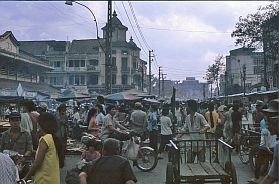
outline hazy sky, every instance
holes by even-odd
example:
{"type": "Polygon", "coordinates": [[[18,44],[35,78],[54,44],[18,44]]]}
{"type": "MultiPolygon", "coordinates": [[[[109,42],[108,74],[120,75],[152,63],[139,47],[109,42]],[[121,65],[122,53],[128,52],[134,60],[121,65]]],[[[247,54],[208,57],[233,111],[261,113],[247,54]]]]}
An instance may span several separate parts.
{"type": "MultiPolygon", "coordinates": [[[[152,73],[158,75],[158,66],[163,66],[163,72],[167,74],[167,79],[178,80],[183,80],[188,76],[192,76],[202,80],[208,65],[213,63],[215,57],[219,54],[228,55],[230,50],[235,48],[234,40],[230,35],[239,17],[255,12],[259,6],[269,4],[267,1],[206,1],[202,2],[198,1],[149,1],[141,2],[115,1],[113,7],[122,23],[129,29],[127,33],[127,40],[132,36],[134,40],[141,49],[141,58],[147,61],[148,50],[153,49],[157,59],[152,64],[152,73]],[[131,7],[134,11],[138,23],[145,40],[141,37],[132,14],[131,7]],[[127,19],[126,11],[129,16],[131,22],[136,33],[136,37],[128,18],[127,19]]],[[[12,31],[15,36],[19,41],[26,40],[67,40],[96,38],[96,28],[92,16],[88,10],[76,4],[69,6],[65,5],[64,1],[30,2],[8,1],[0,1],[0,35],[8,30],[12,31]]],[[[83,2],[79,0],[90,8],[96,16],[99,29],[99,36],[103,37],[101,29],[104,26],[107,19],[107,2],[83,2]]]]}

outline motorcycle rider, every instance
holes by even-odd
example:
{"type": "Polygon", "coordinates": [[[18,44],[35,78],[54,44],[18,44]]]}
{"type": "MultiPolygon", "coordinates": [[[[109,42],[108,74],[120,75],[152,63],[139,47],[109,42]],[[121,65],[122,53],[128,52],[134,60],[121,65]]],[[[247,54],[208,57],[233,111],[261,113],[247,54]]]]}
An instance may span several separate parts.
{"type": "Polygon", "coordinates": [[[9,116],[9,122],[11,126],[8,130],[3,133],[2,138],[0,149],[1,153],[4,150],[9,150],[17,152],[25,156],[31,156],[33,150],[32,141],[31,135],[27,131],[20,127],[21,120],[21,116],[20,113],[13,111],[9,116]]]}

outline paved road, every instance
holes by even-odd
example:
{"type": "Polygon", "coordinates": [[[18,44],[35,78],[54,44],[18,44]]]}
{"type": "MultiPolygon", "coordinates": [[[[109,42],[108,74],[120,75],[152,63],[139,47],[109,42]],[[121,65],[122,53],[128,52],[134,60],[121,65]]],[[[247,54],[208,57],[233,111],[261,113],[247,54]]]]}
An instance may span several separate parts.
{"type": "MultiPolygon", "coordinates": [[[[167,153],[163,154],[164,159],[160,160],[159,161],[157,166],[153,171],[149,172],[146,173],[139,170],[135,167],[133,169],[136,176],[138,180],[138,184],[161,184],[165,183],[165,176],[167,161],[167,153]]],[[[234,150],[232,153],[232,161],[234,164],[236,168],[237,175],[238,181],[239,184],[243,184],[247,183],[248,180],[253,177],[253,172],[249,165],[242,164],[239,158],[238,154],[236,154],[234,150]]],[[[66,159],[66,166],[61,172],[61,183],[65,183],[64,181],[66,170],[75,166],[79,158],[78,156],[68,156],[66,159]]],[[[246,123],[252,121],[247,121],[243,119],[243,123],[246,123]]],[[[251,115],[250,118],[251,120],[251,115]]]]}

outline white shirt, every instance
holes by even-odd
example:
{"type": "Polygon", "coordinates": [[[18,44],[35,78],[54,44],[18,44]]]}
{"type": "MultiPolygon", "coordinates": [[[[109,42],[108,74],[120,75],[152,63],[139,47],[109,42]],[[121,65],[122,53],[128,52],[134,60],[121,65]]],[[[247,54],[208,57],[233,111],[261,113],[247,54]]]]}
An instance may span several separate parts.
{"type": "Polygon", "coordinates": [[[73,114],[73,121],[74,123],[78,123],[80,121],[80,117],[79,112],[77,112],[73,114]]]}
{"type": "Polygon", "coordinates": [[[164,135],[171,135],[172,133],[171,127],[172,125],[171,119],[167,116],[163,116],[160,118],[161,126],[161,134],[164,135]]]}
{"type": "Polygon", "coordinates": [[[3,184],[16,184],[17,182],[16,183],[17,176],[16,171],[16,167],[14,163],[9,156],[6,155],[2,153],[0,153],[0,183],[3,184]]]}

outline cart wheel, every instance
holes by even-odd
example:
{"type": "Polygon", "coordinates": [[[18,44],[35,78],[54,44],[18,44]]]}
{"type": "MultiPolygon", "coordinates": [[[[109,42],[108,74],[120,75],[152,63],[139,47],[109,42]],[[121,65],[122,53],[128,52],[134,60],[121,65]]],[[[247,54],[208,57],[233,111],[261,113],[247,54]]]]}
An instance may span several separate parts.
{"type": "Polygon", "coordinates": [[[257,155],[256,154],[256,149],[254,146],[250,151],[249,155],[249,159],[250,165],[253,170],[255,170],[256,160],[257,155]]]}
{"type": "Polygon", "coordinates": [[[250,149],[248,145],[249,145],[248,139],[243,137],[240,142],[240,149],[239,156],[242,163],[247,164],[249,163],[249,155],[250,149]]]}
{"type": "Polygon", "coordinates": [[[169,162],[167,165],[166,174],[166,184],[174,184],[174,172],[172,163],[169,162]]]}
{"type": "Polygon", "coordinates": [[[232,184],[237,184],[237,178],[235,166],[234,167],[233,163],[227,162],[225,164],[225,171],[230,175],[232,184]]]}

